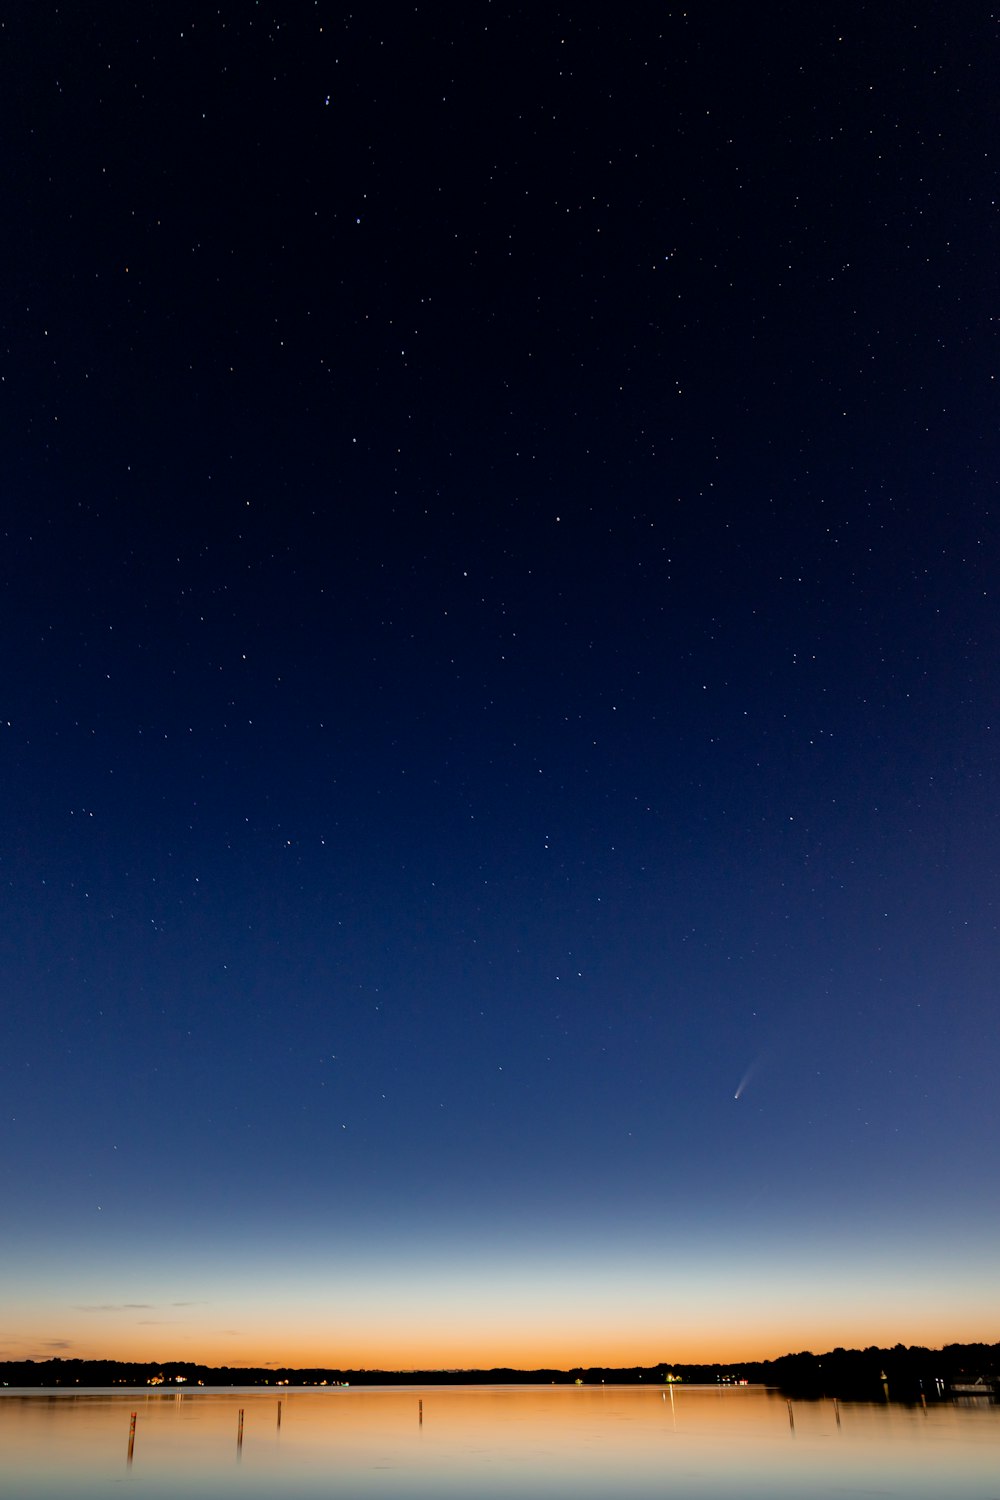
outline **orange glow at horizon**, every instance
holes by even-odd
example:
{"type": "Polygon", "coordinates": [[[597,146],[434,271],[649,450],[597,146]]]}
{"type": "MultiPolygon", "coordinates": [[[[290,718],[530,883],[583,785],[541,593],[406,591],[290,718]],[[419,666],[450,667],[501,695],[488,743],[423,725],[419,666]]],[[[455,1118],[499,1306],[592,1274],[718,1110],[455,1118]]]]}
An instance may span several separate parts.
{"type": "Polygon", "coordinates": [[[754,1362],[801,1350],[995,1341],[1000,1332],[983,1308],[996,1306],[994,1265],[965,1263],[962,1281],[937,1276],[930,1260],[886,1267],[802,1255],[779,1262],[758,1257],[637,1257],[469,1255],[453,1254],[371,1264],[327,1257],[263,1263],[258,1256],[170,1260],[150,1258],[138,1273],[130,1263],[83,1262],[60,1285],[37,1264],[0,1303],[0,1359],[101,1358],[146,1362],[178,1360],[214,1366],[412,1370],[513,1368],[522,1370],[754,1362]]]}
{"type": "Polygon", "coordinates": [[[949,1342],[974,1342],[984,1338],[981,1322],[956,1327],[955,1319],[920,1318],[905,1326],[892,1319],[875,1326],[860,1322],[852,1328],[818,1319],[808,1325],[744,1322],[739,1328],[706,1326],[679,1334],[624,1331],[617,1337],[605,1330],[589,1332],[534,1326],[529,1330],[466,1329],[462,1333],[413,1328],[340,1338],[326,1330],[263,1326],[233,1334],[200,1325],[117,1328],[74,1327],[63,1339],[8,1337],[5,1358],[107,1359],[139,1362],[184,1361],[211,1366],[405,1370],[441,1370],[502,1368],[567,1370],[580,1367],[651,1367],[659,1363],[731,1363],[771,1359],[806,1348],[819,1353],[832,1348],[902,1343],[938,1347],[949,1342]]]}

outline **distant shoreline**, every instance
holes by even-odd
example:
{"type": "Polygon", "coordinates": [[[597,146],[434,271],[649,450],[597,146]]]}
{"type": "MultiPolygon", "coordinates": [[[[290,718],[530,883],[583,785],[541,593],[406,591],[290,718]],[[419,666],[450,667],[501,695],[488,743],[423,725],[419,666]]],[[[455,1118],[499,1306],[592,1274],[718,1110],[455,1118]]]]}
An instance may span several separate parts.
{"type": "Polygon", "coordinates": [[[702,1364],[665,1361],[645,1366],[518,1369],[510,1367],[394,1370],[328,1367],[209,1366],[188,1361],[132,1361],[56,1359],[0,1362],[0,1387],[11,1389],[123,1388],[167,1389],[377,1387],[512,1385],[554,1386],[639,1385],[656,1388],[695,1386],[766,1386],[803,1399],[831,1396],[868,1400],[933,1401],[981,1391],[987,1399],[1000,1387],[1000,1344],[948,1344],[939,1349],[898,1345],[892,1348],[836,1349],[817,1355],[809,1351],[787,1354],[773,1360],[702,1364]]]}

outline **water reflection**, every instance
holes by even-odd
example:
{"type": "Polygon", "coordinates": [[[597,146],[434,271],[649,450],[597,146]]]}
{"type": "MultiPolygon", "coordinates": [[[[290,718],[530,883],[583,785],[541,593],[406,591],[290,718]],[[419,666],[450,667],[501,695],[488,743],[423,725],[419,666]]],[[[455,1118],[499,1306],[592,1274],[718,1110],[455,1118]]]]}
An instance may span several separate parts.
{"type": "Polygon", "coordinates": [[[0,1396],[0,1434],[4,1496],[90,1500],[122,1487],[138,1487],[144,1496],[313,1496],[411,1500],[452,1495],[490,1500],[552,1500],[564,1496],[635,1500],[753,1500],[763,1496],[818,1500],[854,1494],[986,1500],[999,1496],[1000,1409],[797,1403],[758,1388],[431,1388],[381,1389],[190,1392],[3,1392],[0,1396]]]}

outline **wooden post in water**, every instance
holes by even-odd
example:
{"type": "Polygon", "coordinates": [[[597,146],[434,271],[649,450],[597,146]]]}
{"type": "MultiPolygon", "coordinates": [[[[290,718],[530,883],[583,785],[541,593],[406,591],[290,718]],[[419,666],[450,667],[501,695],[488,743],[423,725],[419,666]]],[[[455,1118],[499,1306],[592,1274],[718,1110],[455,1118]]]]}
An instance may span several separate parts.
{"type": "Polygon", "coordinates": [[[795,1426],[794,1417],[791,1399],[787,1399],[788,1414],[789,1418],[790,1428],[794,1433],[795,1426]]]}
{"type": "Polygon", "coordinates": [[[838,1428],[841,1426],[841,1417],[839,1407],[839,1402],[837,1398],[834,1398],[835,1417],[838,1428]]]}
{"type": "Polygon", "coordinates": [[[418,1402],[418,1422],[422,1427],[423,1421],[423,1402],[421,1398],[418,1402]]]}
{"type": "Polygon", "coordinates": [[[133,1461],[134,1453],[135,1436],[137,1413],[133,1410],[130,1415],[130,1422],[127,1457],[127,1463],[130,1467],[133,1461]]]}
{"type": "Polygon", "coordinates": [[[237,1452],[241,1452],[243,1441],[244,1419],[244,1409],[240,1408],[238,1414],[237,1452]]]}
{"type": "Polygon", "coordinates": [[[281,1428],[282,1414],[282,1403],[279,1398],[277,1405],[277,1428],[281,1428]]]}

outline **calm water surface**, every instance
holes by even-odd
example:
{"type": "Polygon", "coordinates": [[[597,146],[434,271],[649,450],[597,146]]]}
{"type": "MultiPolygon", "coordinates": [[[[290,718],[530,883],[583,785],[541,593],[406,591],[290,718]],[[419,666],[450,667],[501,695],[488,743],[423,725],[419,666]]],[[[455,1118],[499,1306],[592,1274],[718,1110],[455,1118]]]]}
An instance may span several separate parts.
{"type": "Polygon", "coordinates": [[[960,1500],[1000,1500],[1000,1407],[932,1409],[794,1402],[758,1389],[533,1388],[369,1389],[287,1390],[275,1391],[0,1392],[0,1494],[7,1500],[85,1500],[121,1492],[143,1497],[218,1496],[349,1497],[354,1500],[463,1496],[494,1500],[600,1497],[610,1500],[782,1500],[816,1500],[853,1495],[960,1500]],[[137,1412],[133,1458],[128,1460],[130,1412],[137,1412]],[[245,1411],[239,1443],[239,1409],[245,1411]]]}

